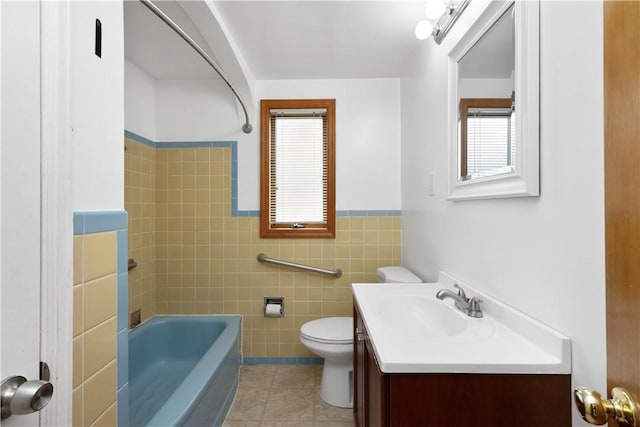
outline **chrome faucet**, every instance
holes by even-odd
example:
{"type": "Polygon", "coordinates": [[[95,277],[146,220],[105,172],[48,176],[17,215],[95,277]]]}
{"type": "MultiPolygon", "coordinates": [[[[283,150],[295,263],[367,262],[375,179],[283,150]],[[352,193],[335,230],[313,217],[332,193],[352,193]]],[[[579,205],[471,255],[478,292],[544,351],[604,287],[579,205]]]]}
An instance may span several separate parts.
{"type": "Polygon", "coordinates": [[[436,293],[436,298],[443,300],[446,298],[450,298],[454,300],[455,307],[470,317],[477,318],[484,317],[480,306],[481,300],[475,297],[469,298],[466,295],[464,291],[458,284],[454,284],[454,287],[459,290],[457,294],[448,289],[442,289],[436,293]]]}

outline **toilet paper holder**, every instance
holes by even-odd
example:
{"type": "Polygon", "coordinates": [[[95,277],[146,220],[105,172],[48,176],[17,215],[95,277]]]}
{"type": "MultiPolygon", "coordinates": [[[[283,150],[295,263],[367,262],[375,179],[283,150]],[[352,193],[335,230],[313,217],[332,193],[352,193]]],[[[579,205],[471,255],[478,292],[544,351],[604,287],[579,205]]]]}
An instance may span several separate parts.
{"type": "Polygon", "coordinates": [[[264,317],[284,317],[284,297],[264,297],[264,305],[263,307],[264,317]],[[273,309],[275,305],[279,306],[279,310],[275,311],[275,313],[273,309]]]}

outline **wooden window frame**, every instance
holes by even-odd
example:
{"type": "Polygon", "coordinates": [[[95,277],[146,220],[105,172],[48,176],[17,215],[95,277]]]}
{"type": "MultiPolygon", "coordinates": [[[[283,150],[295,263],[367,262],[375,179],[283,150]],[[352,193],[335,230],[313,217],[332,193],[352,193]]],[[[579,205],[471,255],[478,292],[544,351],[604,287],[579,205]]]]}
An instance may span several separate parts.
{"type": "Polygon", "coordinates": [[[335,238],[335,99],[267,99],[261,101],[261,132],[260,191],[260,237],[265,238],[335,238]],[[272,223],[270,218],[271,204],[271,167],[271,109],[309,109],[311,108],[326,109],[326,172],[326,203],[327,215],[326,222],[322,224],[305,224],[304,228],[294,228],[292,223],[272,223]]]}

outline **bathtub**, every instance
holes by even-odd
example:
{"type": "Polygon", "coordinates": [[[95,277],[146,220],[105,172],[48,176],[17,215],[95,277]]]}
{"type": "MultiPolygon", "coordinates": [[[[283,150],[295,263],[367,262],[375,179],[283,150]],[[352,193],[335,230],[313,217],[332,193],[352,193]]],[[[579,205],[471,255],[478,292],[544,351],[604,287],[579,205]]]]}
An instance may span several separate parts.
{"type": "Polygon", "coordinates": [[[237,389],[239,368],[241,363],[240,342],[241,316],[156,316],[129,332],[129,404],[130,426],[221,426],[237,389]]]}

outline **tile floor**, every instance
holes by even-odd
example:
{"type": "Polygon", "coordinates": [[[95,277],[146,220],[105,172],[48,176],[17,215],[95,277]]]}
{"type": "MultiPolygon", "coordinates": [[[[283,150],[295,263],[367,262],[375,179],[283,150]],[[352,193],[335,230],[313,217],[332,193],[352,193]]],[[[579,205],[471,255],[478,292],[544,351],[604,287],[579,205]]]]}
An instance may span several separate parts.
{"type": "Polygon", "coordinates": [[[222,427],[354,427],[352,409],[337,408],[323,402],[319,396],[322,365],[245,365],[241,367],[238,392],[222,427]]]}

